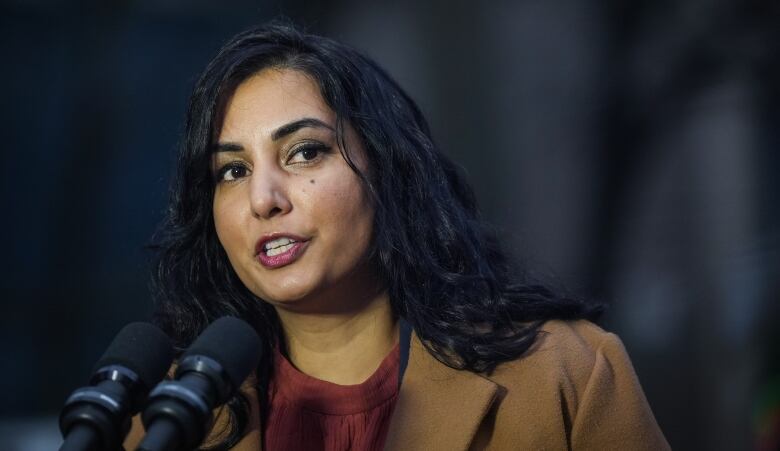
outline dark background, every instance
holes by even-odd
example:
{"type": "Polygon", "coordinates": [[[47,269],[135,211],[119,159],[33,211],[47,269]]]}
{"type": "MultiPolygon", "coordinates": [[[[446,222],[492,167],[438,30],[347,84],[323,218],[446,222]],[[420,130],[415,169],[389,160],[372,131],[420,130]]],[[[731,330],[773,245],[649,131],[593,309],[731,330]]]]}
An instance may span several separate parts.
{"type": "Polygon", "coordinates": [[[91,367],[123,323],[147,318],[152,308],[147,286],[149,253],[144,249],[165,209],[166,191],[187,97],[198,73],[227,37],[247,27],[281,15],[366,51],[399,80],[427,113],[438,142],[468,173],[486,215],[506,239],[505,245],[532,268],[578,296],[606,301],[611,307],[604,324],[623,338],[660,426],[675,449],[774,449],[780,441],[780,224],[780,82],[780,11],[775,1],[629,1],[537,0],[482,2],[289,2],[170,0],[69,2],[20,0],[0,2],[0,122],[2,129],[2,265],[0,335],[0,450],[57,448],[56,415],[68,393],[86,382],[91,367]]]}

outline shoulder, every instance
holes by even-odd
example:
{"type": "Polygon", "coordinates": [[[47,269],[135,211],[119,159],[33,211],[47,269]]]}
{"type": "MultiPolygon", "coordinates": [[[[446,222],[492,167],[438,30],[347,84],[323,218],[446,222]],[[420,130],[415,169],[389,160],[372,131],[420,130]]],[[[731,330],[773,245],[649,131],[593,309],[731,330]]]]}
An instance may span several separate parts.
{"type": "Polygon", "coordinates": [[[576,402],[584,391],[598,361],[603,358],[629,361],[620,339],[614,334],[605,331],[598,326],[585,320],[571,321],[551,320],[543,324],[534,343],[526,353],[517,359],[502,364],[486,377],[506,390],[510,400],[516,397],[515,391],[524,393],[522,402],[533,401],[525,398],[532,396],[537,397],[534,401],[545,402],[561,396],[566,400],[571,400],[569,407],[576,410],[576,402]]]}
{"type": "Polygon", "coordinates": [[[536,430],[545,430],[564,439],[568,446],[583,445],[622,447],[628,443],[641,449],[650,449],[636,441],[643,438],[658,449],[664,449],[668,447],[650,409],[625,348],[617,335],[605,331],[596,325],[585,320],[573,321],[551,320],[543,325],[533,346],[520,358],[501,365],[487,378],[503,388],[498,405],[496,422],[506,424],[520,417],[535,424],[536,430]],[[605,427],[610,430],[603,436],[605,427]]]}
{"type": "Polygon", "coordinates": [[[506,389],[509,393],[518,390],[541,397],[546,396],[560,397],[564,407],[574,416],[579,409],[582,401],[586,396],[608,396],[617,387],[641,392],[641,388],[628,355],[619,337],[586,320],[568,321],[552,320],[547,322],[540,328],[536,341],[527,352],[518,359],[499,365],[494,372],[486,377],[506,389]],[[613,384],[609,388],[604,384],[613,384]]]}
{"type": "Polygon", "coordinates": [[[600,354],[606,354],[613,358],[628,359],[621,341],[616,335],[605,331],[598,326],[585,320],[571,321],[551,320],[543,324],[534,343],[528,351],[518,359],[500,365],[488,378],[502,385],[512,385],[523,382],[523,378],[537,379],[533,376],[545,375],[545,382],[558,384],[564,381],[575,384],[587,381],[600,354]]]}
{"type": "Polygon", "coordinates": [[[548,354],[553,354],[561,358],[575,362],[590,363],[590,358],[595,358],[599,351],[616,347],[623,349],[622,344],[617,335],[606,331],[597,325],[586,320],[569,321],[555,320],[549,320],[541,327],[535,348],[532,349],[530,355],[537,353],[540,357],[544,357],[548,354]]]}

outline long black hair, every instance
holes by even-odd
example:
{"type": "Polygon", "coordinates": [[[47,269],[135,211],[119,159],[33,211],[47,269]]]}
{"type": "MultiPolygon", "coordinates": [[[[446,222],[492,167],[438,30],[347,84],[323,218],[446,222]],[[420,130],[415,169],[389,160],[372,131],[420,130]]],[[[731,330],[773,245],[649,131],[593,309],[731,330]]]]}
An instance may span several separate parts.
{"type": "MultiPolygon", "coordinates": [[[[214,184],[210,167],[212,146],[219,132],[226,102],[240,83],[265,68],[300,70],[316,82],[323,98],[337,116],[337,137],[343,156],[360,178],[375,207],[371,257],[387,290],[395,314],[407,320],[432,356],[455,369],[489,373],[499,364],[520,357],[533,343],[543,322],[550,319],[596,319],[602,308],[560,296],[541,285],[528,282],[517,268],[512,267],[493,235],[481,220],[472,190],[457,167],[434,145],[427,122],[414,102],[382,68],[361,53],[334,40],[305,33],[286,23],[275,23],[241,32],[225,44],[203,72],[191,96],[167,215],[156,241],[158,256],[153,282],[156,296],[156,320],[184,349],[212,320],[225,315],[240,316],[255,326],[266,348],[257,371],[257,388],[261,406],[266,407],[266,391],[271,375],[273,348],[281,338],[281,328],[275,310],[248,290],[237,277],[217,237],[212,214],[214,184]],[[349,158],[343,131],[347,123],[356,131],[366,151],[369,169],[362,174],[349,158]]],[[[228,404],[232,420],[218,448],[227,448],[238,442],[247,423],[247,401],[238,396],[228,404]]]]}

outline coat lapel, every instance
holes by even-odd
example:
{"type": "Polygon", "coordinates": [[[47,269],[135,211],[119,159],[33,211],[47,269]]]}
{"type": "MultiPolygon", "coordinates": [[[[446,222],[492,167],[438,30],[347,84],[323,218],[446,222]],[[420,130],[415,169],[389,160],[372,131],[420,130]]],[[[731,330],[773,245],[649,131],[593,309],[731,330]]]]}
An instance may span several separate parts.
{"type": "Polygon", "coordinates": [[[414,333],[411,340],[408,365],[404,375],[394,413],[391,422],[385,450],[428,450],[433,449],[464,450],[468,449],[480,424],[490,408],[498,392],[498,385],[472,372],[455,370],[436,360],[423,346],[414,333]]]}

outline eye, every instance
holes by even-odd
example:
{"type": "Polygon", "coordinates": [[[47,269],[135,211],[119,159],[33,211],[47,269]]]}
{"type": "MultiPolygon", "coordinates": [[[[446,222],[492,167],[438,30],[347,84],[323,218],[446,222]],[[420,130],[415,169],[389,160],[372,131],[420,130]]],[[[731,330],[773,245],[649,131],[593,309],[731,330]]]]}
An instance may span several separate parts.
{"type": "Polygon", "coordinates": [[[306,143],[295,148],[291,153],[287,161],[288,164],[306,164],[312,162],[320,157],[323,153],[328,151],[330,149],[322,143],[306,143]]]}
{"type": "Polygon", "coordinates": [[[248,176],[249,170],[245,165],[235,162],[227,164],[220,169],[215,177],[217,182],[221,182],[223,181],[228,182],[235,181],[242,178],[248,176]]]}

